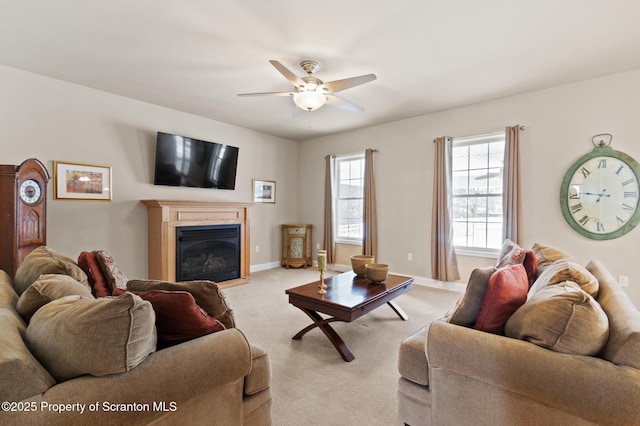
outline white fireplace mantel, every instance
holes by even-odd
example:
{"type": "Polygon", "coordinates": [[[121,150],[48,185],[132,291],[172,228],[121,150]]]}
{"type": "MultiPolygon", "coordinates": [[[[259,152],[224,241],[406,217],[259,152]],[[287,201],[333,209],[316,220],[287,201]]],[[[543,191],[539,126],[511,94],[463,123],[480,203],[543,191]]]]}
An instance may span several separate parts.
{"type": "Polygon", "coordinates": [[[201,226],[225,224],[241,224],[240,243],[241,247],[240,272],[240,278],[219,283],[221,287],[228,287],[234,285],[246,283],[249,277],[250,265],[250,231],[249,209],[252,203],[235,203],[169,200],[142,200],[148,211],[148,226],[149,278],[174,282],[176,278],[176,228],[187,226],[201,226]]]}

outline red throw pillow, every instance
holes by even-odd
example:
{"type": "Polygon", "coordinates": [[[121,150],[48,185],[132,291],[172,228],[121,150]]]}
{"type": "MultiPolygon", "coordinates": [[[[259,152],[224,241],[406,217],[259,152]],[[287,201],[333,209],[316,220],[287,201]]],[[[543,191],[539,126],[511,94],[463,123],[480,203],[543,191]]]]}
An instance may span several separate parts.
{"type": "Polygon", "coordinates": [[[80,267],[87,275],[94,297],[105,297],[111,295],[111,290],[104,276],[96,258],[96,255],[92,252],[87,252],[85,251],[80,253],[78,260],[78,264],[80,267]]]}
{"type": "Polygon", "coordinates": [[[527,299],[527,295],[529,287],[529,282],[526,271],[522,264],[506,266],[497,270],[491,277],[478,314],[474,328],[483,331],[504,335],[504,326],[509,318],[527,299]]]}
{"type": "MultiPolygon", "coordinates": [[[[210,316],[201,308],[197,305],[193,296],[185,291],[150,290],[144,291],[137,291],[127,290],[150,302],[156,314],[156,325],[158,340],[158,348],[164,348],[225,329],[224,325],[216,319],[210,316]]],[[[115,288],[114,295],[123,294],[125,290],[115,288]]]]}
{"type": "Polygon", "coordinates": [[[535,253],[531,250],[526,250],[526,252],[523,264],[525,268],[528,278],[530,288],[535,280],[537,275],[538,263],[535,253]]]}

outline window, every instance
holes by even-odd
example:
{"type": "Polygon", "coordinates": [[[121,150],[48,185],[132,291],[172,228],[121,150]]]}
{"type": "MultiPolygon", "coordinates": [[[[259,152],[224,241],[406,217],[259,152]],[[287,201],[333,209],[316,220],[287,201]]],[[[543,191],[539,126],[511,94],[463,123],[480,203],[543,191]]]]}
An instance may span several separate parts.
{"type": "Polygon", "coordinates": [[[495,256],[501,247],[503,240],[503,172],[505,137],[503,132],[484,135],[453,139],[452,180],[452,197],[454,244],[456,251],[461,254],[480,256],[495,256]]]}
{"type": "Polygon", "coordinates": [[[363,207],[364,185],[364,154],[337,157],[334,170],[335,193],[335,208],[336,216],[335,221],[336,225],[335,234],[335,238],[337,242],[357,243],[361,244],[363,236],[363,207]]]}

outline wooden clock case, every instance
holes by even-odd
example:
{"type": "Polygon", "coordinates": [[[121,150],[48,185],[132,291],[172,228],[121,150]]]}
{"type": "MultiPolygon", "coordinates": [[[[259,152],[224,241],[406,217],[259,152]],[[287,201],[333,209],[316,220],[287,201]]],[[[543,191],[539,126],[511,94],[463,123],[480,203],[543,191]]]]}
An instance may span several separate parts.
{"type": "Polygon", "coordinates": [[[0,165],[0,268],[13,277],[19,265],[32,250],[42,245],[46,245],[46,218],[47,186],[50,176],[45,166],[39,160],[31,158],[18,165],[0,165]],[[19,191],[26,181],[30,181],[27,185],[37,184],[40,190],[38,195],[33,195],[33,188],[29,188],[32,202],[25,202],[19,191]]]}

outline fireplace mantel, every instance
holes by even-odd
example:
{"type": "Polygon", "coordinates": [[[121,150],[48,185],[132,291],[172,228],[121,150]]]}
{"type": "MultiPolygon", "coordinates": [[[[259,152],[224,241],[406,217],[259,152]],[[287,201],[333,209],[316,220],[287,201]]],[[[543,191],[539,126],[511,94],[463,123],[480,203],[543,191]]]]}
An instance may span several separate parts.
{"type": "Polygon", "coordinates": [[[246,283],[249,277],[250,265],[250,231],[249,209],[252,203],[238,203],[167,200],[142,200],[148,211],[148,236],[149,278],[167,281],[176,281],[176,228],[187,226],[200,226],[224,224],[241,224],[241,243],[240,278],[219,283],[221,287],[228,287],[234,285],[246,283]]]}

